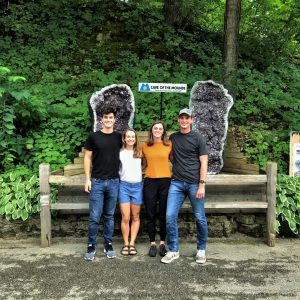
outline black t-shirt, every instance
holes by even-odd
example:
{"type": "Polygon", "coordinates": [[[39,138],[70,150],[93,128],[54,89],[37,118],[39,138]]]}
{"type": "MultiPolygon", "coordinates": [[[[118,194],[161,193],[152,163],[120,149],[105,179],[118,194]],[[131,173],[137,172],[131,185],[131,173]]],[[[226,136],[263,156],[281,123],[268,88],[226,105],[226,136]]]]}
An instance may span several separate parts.
{"type": "Polygon", "coordinates": [[[174,133],[169,137],[172,142],[173,160],[173,169],[172,167],[173,178],[184,181],[190,183],[198,183],[200,178],[200,163],[199,156],[203,155],[207,155],[207,151],[205,142],[202,136],[198,132],[194,131],[190,131],[189,133],[185,134],[178,132],[174,133]]]}
{"type": "Polygon", "coordinates": [[[119,167],[120,163],[119,156],[120,149],[122,146],[122,138],[120,133],[114,132],[107,134],[101,131],[97,131],[89,134],[84,147],[85,149],[93,152],[92,157],[92,173],[90,177],[100,179],[113,179],[119,177],[119,167]]]}

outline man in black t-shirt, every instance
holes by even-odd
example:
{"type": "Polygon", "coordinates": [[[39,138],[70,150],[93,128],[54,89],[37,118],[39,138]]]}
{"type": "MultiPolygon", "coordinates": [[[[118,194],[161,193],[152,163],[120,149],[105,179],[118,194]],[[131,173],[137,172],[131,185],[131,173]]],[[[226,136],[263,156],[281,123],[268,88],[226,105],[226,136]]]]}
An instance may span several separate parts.
{"type": "Polygon", "coordinates": [[[181,130],[169,136],[172,143],[173,168],[172,170],[173,174],[168,194],[166,220],[168,246],[169,250],[165,256],[160,261],[167,264],[180,257],[179,256],[178,227],[177,221],[178,213],[187,194],[189,196],[195,217],[197,226],[197,247],[196,262],[202,264],[207,260],[205,255],[207,236],[207,224],[204,207],[205,187],[205,182],[207,173],[208,157],[205,142],[199,133],[191,130],[192,118],[190,109],[183,109],[179,112],[178,121],[181,130]]]}
{"type": "Polygon", "coordinates": [[[115,258],[116,254],[112,246],[112,238],[114,230],[114,214],[117,201],[119,180],[119,153],[122,146],[122,141],[121,134],[114,131],[115,117],[116,114],[114,108],[108,107],[102,110],[102,129],[96,132],[90,133],[85,144],[84,166],[85,178],[85,191],[90,193],[89,202],[89,217],[87,251],[84,256],[84,260],[93,260],[96,250],[96,240],[99,229],[99,224],[102,213],[104,218],[104,251],[108,258],[115,258]],[[92,172],[90,172],[92,164],[92,172]]]}

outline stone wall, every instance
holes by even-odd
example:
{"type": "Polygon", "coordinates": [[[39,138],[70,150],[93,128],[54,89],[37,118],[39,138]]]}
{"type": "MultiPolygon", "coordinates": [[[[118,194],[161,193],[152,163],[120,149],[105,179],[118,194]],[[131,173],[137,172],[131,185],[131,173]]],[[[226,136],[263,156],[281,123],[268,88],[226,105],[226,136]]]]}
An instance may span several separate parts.
{"type": "MultiPolygon", "coordinates": [[[[250,236],[259,237],[265,236],[266,232],[266,214],[251,214],[213,215],[209,215],[208,213],[207,217],[209,233],[209,237],[228,237],[232,234],[238,232],[243,233],[250,236]]],[[[57,214],[52,217],[52,237],[63,237],[67,236],[82,237],[86,237],[87,235],[88,215],[67,215],[57,214]]],[[[3,218],[1,219],[0,234],[0,238],[7,238],[12,237],[16,238],[39,237],[40,235],[40,223],[39,214],[25,221],[20,220],[8,221],[3,218]]],[[[195,239],[196,235],[196,225],[193,214],[188,212],[186,212],[179,215],[179,235],[182,237],[195,239]]],[[[146,237],[146,219],[144,213],[141,216],[141,225],[139,235],[145,237],[146,237]]],[[[115,231],[115,235],[121,235],[120,222],[121,217],[119,212],[116,214],[115,231]]],[[[99,235],[101,234],[103,226],[102,222],[101,222],[99,235]]]]}

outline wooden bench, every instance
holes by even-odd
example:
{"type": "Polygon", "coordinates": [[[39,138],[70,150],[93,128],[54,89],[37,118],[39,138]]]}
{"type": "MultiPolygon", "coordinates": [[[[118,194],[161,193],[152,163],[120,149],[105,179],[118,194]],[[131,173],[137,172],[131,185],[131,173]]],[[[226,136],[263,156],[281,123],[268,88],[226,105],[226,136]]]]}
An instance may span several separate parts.
{"type": "MultiPolygon", "coordinates": [[[[276,200],[276,191],[277,167],[276,163],[268,163],[266,167],[266,174],[258,174],[258,166],[248,164],[246,159],[239,151],[233,140],[227,147],[231,151],[227,151],[225,157],[225,170],[233,172],[239,172],[242,174],[224,173],[207,176],[206,199],[205,205],[206,213],[224,213],[259,212],[266,213],[267,229],[267,243],[270,247],[275,245],[276,200]],[[234,161],[230,164],[230,160],[234,161]]],[[[74,160],[74,164],[62,170],[50,173],[50,168],[49,164],[41,164],[39,172],[40,183],[41,223],[41,244],[43,247],[51,245],[51,211],[66,210],[72,213],[84,212],[88,212],[88,194],[83,192],[84,180],[82,160],[83,154],[81,153],[78,158],[74,160]],[[71,197],[66,194],[61,196],[57,203],[50,204],[50,184],[59,184],[68,187],[72,187],[78,189],[71,197]]],[[[182,209],[191,209],[189,202],[185,202],[182,209]]],[[[139,135],[145,139],[146,133],[140,132],[139,135]]]]}

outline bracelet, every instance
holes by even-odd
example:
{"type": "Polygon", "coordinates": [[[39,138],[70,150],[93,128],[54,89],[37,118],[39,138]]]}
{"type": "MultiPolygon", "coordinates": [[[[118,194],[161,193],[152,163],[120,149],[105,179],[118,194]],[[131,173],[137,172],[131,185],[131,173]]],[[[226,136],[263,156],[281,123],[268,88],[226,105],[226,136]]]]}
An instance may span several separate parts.
{"type": "Polygon", "coordinates": [[[199,183],[201,184],[205,184],[207,182],[205,180],[201,180],[200,178],[199,183]]]}

